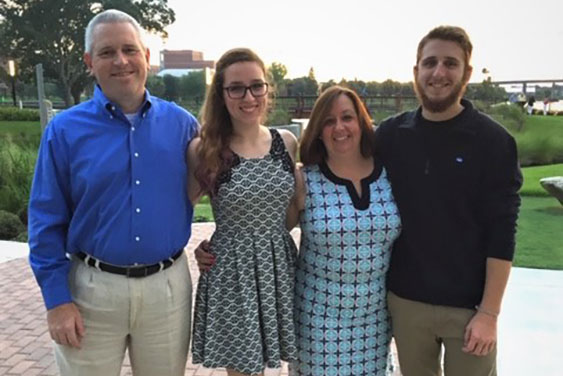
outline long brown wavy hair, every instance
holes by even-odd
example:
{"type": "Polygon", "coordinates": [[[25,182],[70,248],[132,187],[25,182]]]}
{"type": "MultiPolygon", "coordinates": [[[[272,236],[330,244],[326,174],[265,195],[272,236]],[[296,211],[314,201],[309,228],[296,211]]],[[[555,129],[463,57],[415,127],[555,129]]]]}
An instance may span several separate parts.
{"type": "Polygon", "coordinates": [[[300,146],[300,160],[305,165],[311,165],[318,164],[327,159],[327,150],[321,138],[322,131],[324,127],[324,122],[331,110],[334,102],[340,95],[346,95],[352,102],[358,118],[361,134],[360,149],[362,156],[369,157],[373,155],[374,151],[374,132],[371,118],[364,104],[358,95],[353,91],[347,88],[336,85],[325,90],[319,97],[314,104],[308,124],[301,139],[300,146]]]}
{"type": "Polygon", "coordinates": [[[201,140],[197,150],[199,164],[195,171],[195,175],[204,193],[214,194],[218,176],[229,167],[233,160],[234,155],[229,146],[233,131],[232,122],[224,100],[224,90],[225,70],[233,64],[241,62],[254,62],[258,64],[266,76],[266,69],[262,60],[252,50],[245,48],[235,48],[224,53],[216,64],[216,70],[206,96],[202,109],[200,119],[202,126],[200,136],[201,140]]]}

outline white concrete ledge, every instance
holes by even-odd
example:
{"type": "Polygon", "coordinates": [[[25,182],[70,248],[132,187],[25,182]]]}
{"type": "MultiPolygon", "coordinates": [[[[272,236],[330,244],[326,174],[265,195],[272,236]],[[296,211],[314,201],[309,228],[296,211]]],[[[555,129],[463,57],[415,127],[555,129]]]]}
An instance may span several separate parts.
{"type": "Polygon", "coordinates": [[[27,257],[29,253],[29,247],[27,243],[23,243],[8,241],[0,240],[0,262],[8,261],[16,258],[27,257]]]}

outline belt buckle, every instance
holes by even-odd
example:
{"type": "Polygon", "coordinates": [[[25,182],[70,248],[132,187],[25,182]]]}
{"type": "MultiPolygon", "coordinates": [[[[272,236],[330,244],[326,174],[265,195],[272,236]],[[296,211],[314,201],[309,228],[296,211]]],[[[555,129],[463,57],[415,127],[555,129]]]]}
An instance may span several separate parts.
{"type": "Polygon", "coordinates": [[[148,276],[148,267],[144,267],[130,268],[126,268],[126,277],[129,278],[140,278],[148,276]]]}

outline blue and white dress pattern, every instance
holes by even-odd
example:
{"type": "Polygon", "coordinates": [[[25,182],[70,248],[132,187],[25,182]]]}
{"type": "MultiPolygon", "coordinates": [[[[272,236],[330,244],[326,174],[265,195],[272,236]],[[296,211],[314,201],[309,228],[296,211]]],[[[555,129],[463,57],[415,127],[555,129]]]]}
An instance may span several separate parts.
{"type": "Polygon", "coordinates": [[[200,275],[195,302],[192,353],[192,362],[210,368],[225,367],[247,374],[260,374],[266,368],[281,368],[281,360],[292,361],[296,359],[295,333],[293,316],[294,268],[297,249],[290,234],[285,227],[286,211],[294,191],[293,162],[287,151],[281,135],[275,130],[271,130],[272,144],[269,154],[264,157],[247,159],[236,155],[230,168],[218,177],[218,192],[211,200],[216,223],[216,229],[211,239],[211,251],[216,257],[216,262],[209,272],[200,275]]]}
{"type": "Polygon", "coordinates": [[[305,376],[330,375],[338,376],[385,375],[386,371],[391,335],[389,318],[386,303],[386,275],[389,265],[393,241],[398,237],[401,229],[400,217],[385,170],[377,162],[372,174],[362,180],[362,197],[358,195],[351,181],[337,178],[324,163],[318,166],[309,166],[304,169],[307,189],[304,213],[301,218],[301,243],[296,272],[295,303],[296,332],[298,348],[298,361],[291,365],[292,374],[305,376]]]}

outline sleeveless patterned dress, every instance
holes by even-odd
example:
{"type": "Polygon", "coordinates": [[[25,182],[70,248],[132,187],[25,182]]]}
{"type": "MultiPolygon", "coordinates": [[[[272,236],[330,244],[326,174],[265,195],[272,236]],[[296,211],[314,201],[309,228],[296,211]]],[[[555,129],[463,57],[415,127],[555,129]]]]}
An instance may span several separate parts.
{"type": "Polygon", "coordinates": [[[386,303],[386,272],[389,266],[392,243],[400,234],[401,222],[385,170],[376,163],[373,173],[362,181],[362,197],[358,197],[352,182],[336,177],[324,163],[318,166],[309,166],[304,169],[307,189],[304,213],[301,218],[301,243],[296,272],[295,309],[298,361],[291,365],[292,374],[306,376],[363,376],[377,376],[386,374],[391,334],[389,318],[386,303]]]}
{"type": "Polygon", "coordinates": [[[272,144],[268,155],[262,158],[246,159],[236,155],[230,169],[219,177],[217,194],[212,198],[211,203],[216,223],[216,229],[211,239],[211,251],[216,257],[215,265],[208,272],[201,275],[198,283],[195,306],[193,336],[193,363],[212,368],[222,367],[231,368],[243,373],[254,374],[262,372],[265,366],[272,368],[281,368],[281,360],[290,361],[296,359],[295,333],[293,319],[294,268],[296,255],[296,247],[291,236],[285,227],[286,210],[294,191],[293,163],[278,132],[271,129],[272,144]]]}

